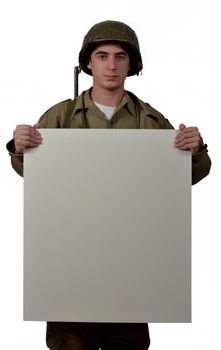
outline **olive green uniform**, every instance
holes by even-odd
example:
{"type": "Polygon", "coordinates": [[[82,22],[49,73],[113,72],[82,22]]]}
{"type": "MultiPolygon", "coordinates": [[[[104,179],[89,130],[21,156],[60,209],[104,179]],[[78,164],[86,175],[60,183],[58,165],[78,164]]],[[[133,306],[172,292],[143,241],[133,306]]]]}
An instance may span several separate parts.
{"type": "MultiPolygon", "coordinates": [[[[103,113],[93,102],[90,97],[90,90],[87,90],[74,100],[67,100],[57,104],[51,108],[40,118],[39,122],[41,128],[92,128],[135,129],[139,128],[144,129],[173,129],[173,127],[163,115],[148,104],[143,102],[130,92],[126,92],[121,102],[117,108],[111,120],[108,120],[103,113]]],[[[204,145],[202,141],[199,152],[192,156],[192,183],[195,184],[205,177],[210,172],[211,162],[207,150],[207,145],[204,145]]],[[[7,145],[11,158],[13,168],[22,176],[23,172],[23,156],[15,153],[13,139],[7,145]]]]}
{"type": "MultiPolygon", "coordinates": [[[[68,100],[60,103],[52,107],[41,117],[39,121],[41,128],[94,128],[135,129],[139,128],[146,129],[172,129],[173,127],[165,117],[148,104],[143,102],[130,92],[126,92],[121,102],[117,108],[111,120],[108,120],[103,113],[93,102],[90,97],[90,90],[87,90],[74,100],[68,100]]],[[[143,350],[148,349],[150,342],[148,328],[148,324],[102,323],[82,323],[48,322],[47,327],[47,345],[52,350],[95,350],[102,346],[102,350],[118,349],[125,350],[143,350]]],[[[202,143],[199,152],[192,156],[192,182],[195,184],[208,174],[210,170],[211,163],[207,153],[207,146],[202,143]]],[[[13,139],[7,145],[11,158],[13,168],[21,175],[23,174],[23,156],[15,153],[13,139]]]]}

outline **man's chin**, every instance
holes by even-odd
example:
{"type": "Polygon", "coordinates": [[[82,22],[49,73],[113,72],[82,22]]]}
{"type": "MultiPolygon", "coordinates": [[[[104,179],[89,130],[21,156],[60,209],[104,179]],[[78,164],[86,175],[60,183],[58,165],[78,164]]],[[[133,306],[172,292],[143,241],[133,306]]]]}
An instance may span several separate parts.
{"type": "Polygon", "coordinates": [[[111,91],[118,90],[120,87],[120,85],[114,82],[109,82],[108,84],[104,84],[105,89],[111,91]]]}

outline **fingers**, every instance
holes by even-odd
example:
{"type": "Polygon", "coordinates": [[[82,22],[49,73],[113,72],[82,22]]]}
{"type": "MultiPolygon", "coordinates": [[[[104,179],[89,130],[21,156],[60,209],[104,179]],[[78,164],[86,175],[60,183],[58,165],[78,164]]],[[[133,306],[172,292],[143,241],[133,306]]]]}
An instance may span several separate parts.
{"type": "Polygon", "coordinates": [[[197,153],[199,149],[201,137],[200,133],[197,127],[187,127],[183,124],[180,124],[179,128],[180,130],[177,135],[175,141],[175,146],[180,149],[183,150],[189,150],[193,153],[197,153]]]}
{"type": "Polygon", "coordinates": [[[24,149],[35,147],[39,145],[42,141],[42,138],[37,128],[39,128],[39,124],[35,124],[33,127],[29,125],[18,125],[14,131],[13,135],[14,139],[15,149],[16,153],[22,153],[26,150],[24,149]]]}

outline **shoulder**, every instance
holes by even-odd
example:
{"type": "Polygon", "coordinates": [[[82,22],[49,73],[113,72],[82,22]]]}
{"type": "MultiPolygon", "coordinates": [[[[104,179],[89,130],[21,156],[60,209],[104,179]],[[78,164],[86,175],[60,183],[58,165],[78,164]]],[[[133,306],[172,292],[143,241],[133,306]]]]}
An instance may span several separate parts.
{"type": "Polygon", "coordinates": [[[71,99],[67,99],[65,100],[55,104],[49,108],[49,109],[45,111],[43,115],[44,115],[51,112],[60,111],[64,110],[67,106],[72,100],[71,99]]]}
{"type": "Polygon", "coordinates": [[[40,117],[39,122],[42,128],[52,128],[61,127],[62,123],[62,122],[65,118],[67,113],[68,107],[73,101],[74,100],[68,99],[65,100],[58,103],[57,103],[44,112],[44,114],[40,117]]]}
{"type": "Polygon", "coordinates": [[[131,97],[135,104],[136,104],[142,109],[143,109],[147,116],[148,115],[152,115],[157,118],[159,117],[159,118],[163,117],[163,114],[161,113],[156,109],[152,107],[149,103],[145,102],[136,96],[136,95],[129,91],[127,91],[127,94],[131,97]]]}
{"type": "Polygon", "coordinates": [[[127,91],[127,92],[133,100],[135,104],[137,104],[138,107],[140,112],[140,116],[143,120],[143,124],[144,128],[151,128],[168,129],[172,129],[173,127],[168,120],[168,119],[165,118],[163,114],[153,107],[148,103],[143,101],[131,92],[127,91]]]}

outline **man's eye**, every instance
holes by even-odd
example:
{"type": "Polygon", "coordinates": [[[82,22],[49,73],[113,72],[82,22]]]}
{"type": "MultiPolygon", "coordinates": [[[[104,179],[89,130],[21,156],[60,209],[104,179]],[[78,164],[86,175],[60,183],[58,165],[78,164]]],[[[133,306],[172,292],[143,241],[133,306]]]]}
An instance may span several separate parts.
{"type": "Polygon", "coordinates": [[[106,60],[107,59],[107,55],[100,55],[97,57],[101,60],[106,60]]]}
{"type": "Polygon", "coordinates": [[[120,61],[125,59],[125,55],[117,55],[117,60],[119,60],[120,61]]]}

